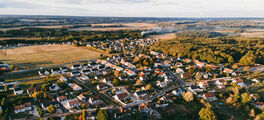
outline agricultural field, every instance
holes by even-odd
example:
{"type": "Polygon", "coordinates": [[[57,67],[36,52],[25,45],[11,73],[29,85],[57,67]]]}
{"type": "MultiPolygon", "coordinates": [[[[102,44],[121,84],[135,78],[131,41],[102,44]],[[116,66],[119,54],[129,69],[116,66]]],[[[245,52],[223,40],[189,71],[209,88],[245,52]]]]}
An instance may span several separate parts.
{"type": "Polygon", "coordinates": [[[31,46],[23,47],[8,49],[6,51],[6,57],[4,54],[5,51],[3,50],[0,51],[0,60],[5,62],[6,63],[10,64],[14,64],[15,67],[22,68],[34,68],[49,65],[60,64],[67,63],[75,61],[83,60],[97,57],[101,54],[97,52],[89,49],[86,47],[76,47],[69,45],[40,45],[36,46],[31,46]]]}
{"type": "Polygon", "coordinates": [[[118,23],[118,26],[119,25],[123,25],[119,27],[112,27],[110,26],[116,25],[117,25],[117,24],[113,23],[114,24],[92,24],[98,26],[103,26],[101,27],[83,27],[68,29],[71,30],[75,30],[79,31],[77,30],[83,31],[81,30],[97,31],[111,31],[126,30],[145,30],[154,28],[158,25],[154,24],[146,23],[118,23]]]}

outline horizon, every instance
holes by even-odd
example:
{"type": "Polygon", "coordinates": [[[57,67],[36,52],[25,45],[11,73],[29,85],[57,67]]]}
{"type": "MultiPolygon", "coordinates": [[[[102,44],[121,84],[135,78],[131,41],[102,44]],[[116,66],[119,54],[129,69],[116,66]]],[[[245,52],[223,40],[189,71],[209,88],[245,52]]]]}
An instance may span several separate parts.
{"type": "Polygon", "coordinates": [[[239,18],[263,18],[264,16],[262,13],[264,9],[261,5],[264,1],[252,0],[226,0],[222,1],[200,0],[199,1],[195,0],[181,0],[177,1],[171,0],[47,0],[43,1],[39,0],[14,0],[10,1],[4,0],[0,0],[0,14],[7,15],[43,15],[66,16],[100,16],[113,17],[111,16],[120,17],[168,17],[173,18],[177,17],[184,18],[239,18]]]}

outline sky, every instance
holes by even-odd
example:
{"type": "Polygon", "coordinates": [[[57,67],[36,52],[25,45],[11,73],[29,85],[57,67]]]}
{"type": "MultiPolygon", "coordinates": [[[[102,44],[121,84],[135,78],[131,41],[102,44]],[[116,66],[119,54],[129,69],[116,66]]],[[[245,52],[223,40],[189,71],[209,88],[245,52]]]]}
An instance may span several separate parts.
{"type": "Polygon", "coordinates": [[[127,17],[264,17],[264,0],[0,0],[0,15],[56,15],[79,16],[104,16],[127,17]]]}

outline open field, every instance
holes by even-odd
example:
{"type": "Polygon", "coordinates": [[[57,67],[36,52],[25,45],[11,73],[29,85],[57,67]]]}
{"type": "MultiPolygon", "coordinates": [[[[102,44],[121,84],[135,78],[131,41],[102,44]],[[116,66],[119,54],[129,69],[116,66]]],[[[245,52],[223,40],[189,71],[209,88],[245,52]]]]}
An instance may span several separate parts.
{"type": "Polygon", "coordinates": [[[17,30],[25,28],[48,28],[46,29],[50,28],[48,29],[55,28],[53,29],[57,28],[61,28],[64,26],[62,25],[55,25],[51,26],[32,26],[20,27],[6,28],[0,28],[0,31],[4,31],[13,30],[17,30]]]}
{"type": "Polygon", "coordinates": [[[158,39],[171,39],[175,38],[175,33],[169,33],[165,34],[153,35],[148,36],[151,38],[158,39]]]}
{"type": "Polygon", "coordinates": [[[40,67],[46,65],[62,64],[65,63],[82,60],[98,57],[100,54],[97,52],[90,50],[86,47],[76,47],[69,45],[39,45],[37,46],[31,46],[23,47],[8,49],[7,49],[6,53],[7,53],[6,57],[4,54],[4,50],[0,50],[0,60],[5,62],[9,64],[14,64],[15,67],[23,68],[27,67],[32,68],[40,67]]]}
{"type": "Polygon", "coordinates": [[[82,30],[97,31],[110,31],[125,30],[144,30],[151,29],[157,26],[155,25],[157,24],[143,23],[115,23],[111,24],[95,24],[93,25],[104,26],[106,27],[92,28],[94,27],[84,27],[69,29],[72,30],[82,30]],[[121,27],[108,27],[106,26],[110,26],[112,25],[124,25],[121,27]]]}

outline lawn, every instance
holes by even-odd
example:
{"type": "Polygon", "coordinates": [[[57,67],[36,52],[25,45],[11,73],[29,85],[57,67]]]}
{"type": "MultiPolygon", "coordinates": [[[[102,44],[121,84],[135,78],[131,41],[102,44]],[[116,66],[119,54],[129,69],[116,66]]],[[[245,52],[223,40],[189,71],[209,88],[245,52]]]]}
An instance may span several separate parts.
{"type": "Polygon", "coordinates": [[[101,54],[97,52],[89,49],[86,47],[76,47],[69,45],[39,45],[35,46],[29,46],[16,48],[8,49],[7,49],[6,53],[7,53],[6,57],[4,54],[4,50],[0,50],[0,61],[2,61],[9,64],[14,64],[14,66],[19,68],[26,69],[30,68],[29,69],[43,66],[61,64],[82,60],[99,57],[98,56],[101,54]]]}
{"type": "Polygon", "coordinates": [[[13,75],[5,77],[4,76],[5,82],[21,81],[19,80],[33,79],[39,77],[38,73],[36,72],[38,71],[34,71],[32,72],[31,72],[20,74],[13,75]]]}

